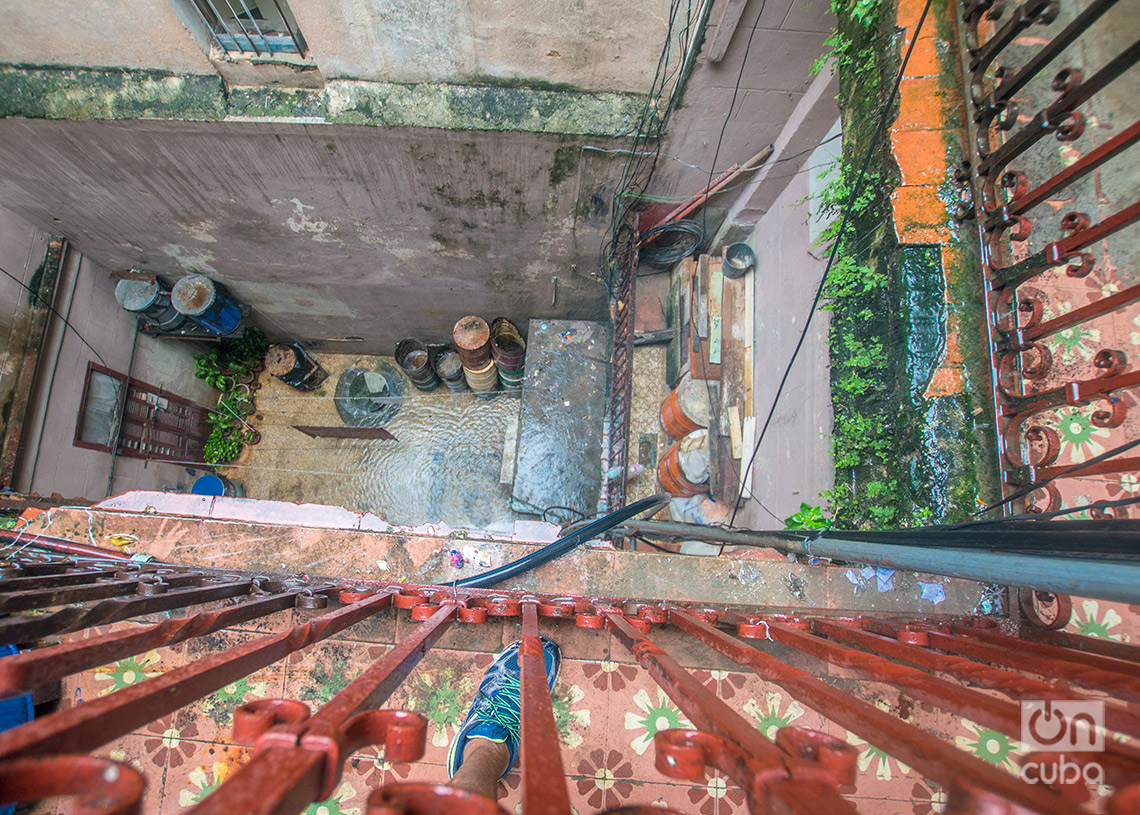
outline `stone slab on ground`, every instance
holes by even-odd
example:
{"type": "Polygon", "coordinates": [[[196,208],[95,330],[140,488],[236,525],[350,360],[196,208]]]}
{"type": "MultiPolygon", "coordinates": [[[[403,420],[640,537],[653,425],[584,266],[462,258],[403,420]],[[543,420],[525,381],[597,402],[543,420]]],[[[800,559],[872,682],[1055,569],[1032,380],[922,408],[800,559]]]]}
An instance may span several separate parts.
{"type": "MultiPolygon", "coordinates": [[[[610,328],[595,321],[530,320],[512,505],[515,511],[541,515],[547,508],[566,507],[585,516],[597,512],[602,478],[601,466],[602,444],[608,392],[608,362],[610,351],[610,328]]],[[[577,520],[577,515],[552,516],[564,520],[577,520]]]]}

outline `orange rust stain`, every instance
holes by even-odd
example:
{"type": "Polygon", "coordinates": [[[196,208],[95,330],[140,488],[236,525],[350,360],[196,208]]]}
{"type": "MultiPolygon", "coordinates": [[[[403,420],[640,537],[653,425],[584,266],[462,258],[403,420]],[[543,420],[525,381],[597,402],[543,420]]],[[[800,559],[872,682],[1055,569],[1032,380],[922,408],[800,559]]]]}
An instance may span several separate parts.
{"type": "Polygon", "coordinates": [[[945,131],[930,130],[918,131],[892,131],[891,136],[893,152],[902,175],[902,184],[907,186],[940,185],[945,180],[947,160],[946,156],[945,131]]]}
{"type": "Polygon", "coordinates": [[[904,186],[895,189],[891,196],[893,204],[896,234],[900,243],[942,243],[950,240],[952,236],[950,228],[947,224],[948,216],[945,205],[937,195],[937,188],[930,186],[904,186]]]}

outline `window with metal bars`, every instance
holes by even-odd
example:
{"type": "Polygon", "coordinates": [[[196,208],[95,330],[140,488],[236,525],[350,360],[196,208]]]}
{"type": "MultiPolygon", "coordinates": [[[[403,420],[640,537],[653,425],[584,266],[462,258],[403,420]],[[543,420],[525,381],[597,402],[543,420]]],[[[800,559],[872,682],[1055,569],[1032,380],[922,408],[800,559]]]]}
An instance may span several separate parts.
{"type": "Polygon", "coordinates": [[[228,54],[263,56],[278,54],[296,54],[305,57],[308,52],[307,45],[285,0],[192,0],[192,4],[205,23],[215,44],[228,54]]]}

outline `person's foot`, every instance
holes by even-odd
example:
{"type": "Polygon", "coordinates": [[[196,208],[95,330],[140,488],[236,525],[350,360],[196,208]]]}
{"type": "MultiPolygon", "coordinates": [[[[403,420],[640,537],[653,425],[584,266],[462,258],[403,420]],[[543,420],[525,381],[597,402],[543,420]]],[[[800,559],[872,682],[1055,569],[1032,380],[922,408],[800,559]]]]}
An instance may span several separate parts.
{"type": "MultiPolygon", "coordinates": [[[[447,762],[449,778],[454,777],[462,764],[467,743],[473,738],[480,738],[503,744],[509,749],[509,760],[503,776],[515,765],[517,759],[521,726],[519,642],[515,642],[499,654],[484,675],[466,718],[451,745],[447,762]]],[[[560,652],[556,643],[541,637],[548,686],[552,689],[557,679],[560,668],[560,652]]]]}

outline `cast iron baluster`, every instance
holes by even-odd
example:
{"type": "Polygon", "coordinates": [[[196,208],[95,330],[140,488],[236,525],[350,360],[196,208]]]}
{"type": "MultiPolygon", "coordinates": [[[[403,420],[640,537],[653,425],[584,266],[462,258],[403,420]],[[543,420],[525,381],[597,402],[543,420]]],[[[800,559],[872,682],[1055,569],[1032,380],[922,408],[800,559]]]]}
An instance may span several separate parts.
{"type": "MultiPolygon", "coordinates": [[[[962,784],[992,793],[1033,811],[1058,815],[1071,815],[1071,805],[1044,787],[1030,785],[1004,771],[950,746],[936,737],[777,659],[745,644],[681,609],[672,608],[669,613],[670,621],[705,644],[741,665],[748,666],[763,679],[781,686],[798,700],[933,780],[949,788],[959,788],[962,784]]],[[[967,812],[974,811],[963,807],[954,811],[967,812]]]]}
{"type": "Polygon", "coordinates": [[[456,616],[457,605],[445,602],[434,614],[310,717],[308,706],[296,700],[280,699],[258,700],[238,707],[234,717],[234,735],[236,741],[254,746],[254,755],[232,778],[191,810],[196,815],[227,815],[238,812],[256,815],[291,815],[302,811],[310,804],[332,796],[340,780],[344,763],[352,752],[368,745],[384,744],[386,761],[415,761],[423,755],[427,722],[421,714],[378,709],[451,625],[456,616]]]}
{"type": "Polygon", "coordinates": [[[0,659],[0,699],[31,691],[39,685],[153,649],[217,631],[291,608],[299,601],[315,607],[328,601],[322,592],[331,592],[332,588],[323,586],[315,589],[297,589],[252,600],[232,607],[164,621],[148,627],[114,632],[28,651],[0,659]]]}
{"type": "Polygon", "coordinates": [[[82,704],[0,733],[0,759],[45,755],[65,751],[84,751],[91,750],[220,689],[315,642],[325,639],[387,608],[392,602],[391,592],[381,592],[346,607],[321,615],[281,633],[266,635],[82,704]]]}
{"type": "Polygon", "coordinates": [[[854,805],[839,794],[836,784],[844,782],[844,775],[822,770],[815,762],[791,755],[768,739],[706,688],[669,655],[642,635],[650,625],[638,619],[640,631],[617,610],[602,607],[601,611],[611,632],[639,661],[666,693],[702,732],[684,731],[665,742],[666,751],[658,756],[658,768],[667,771],[676,770],[680,777],[699,778],[705,765],[714,766],[728,774],[747,795],[750,811],[757,814],[768,811],[769,797],[777,800],[772,802],[773,812],[804,813],[856,813],[854,805]],[[687,763],[682,758],[686,753],[689,757],[687,763]]]}
{"type": "Polygon", "coordinates": [[[543,646],[539,636],[537,608],[537,598],[522,601],[522,639],[520,644],[519,661],[521,671],[520,694],[522,708],[521,753],[523,808],[526,813],[558,815],[571,812],[550,692],[547,679],[543,646]]]}

